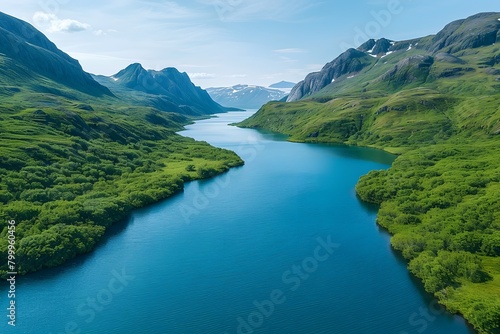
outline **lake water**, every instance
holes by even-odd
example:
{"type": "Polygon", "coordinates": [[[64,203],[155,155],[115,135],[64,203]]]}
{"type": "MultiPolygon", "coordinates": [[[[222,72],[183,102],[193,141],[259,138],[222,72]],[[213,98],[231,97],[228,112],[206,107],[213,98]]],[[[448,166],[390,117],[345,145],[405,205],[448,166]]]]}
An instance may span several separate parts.
{"type": "MultiPolygon", "coordinates": [[[[355,185],[360,176],[372,170],[388,168],[393,157],[381,151],[350,147],[288,143],[280,136],[226,126],[248,117],[252,112],[226,114],[191,125],[183,134],[238,152],[247,164],[211,180],[188,183],[184,192],[158,204],[134,212],[128,221],[114,227],[106,241],[92,253],[58,268],[44,271],[19,279],[17,286],[17,325],[14,330],[7,325],[7,317],[1,316],[0,333],[112,333],[193,334],[274,333],[293,334],[324,333],[333,334],[402,333],[472,333],[462,318],[443,312],[408,273],[404,262],[390,247],[389,236],[375,224],[377,208],[361,203],[355,195],[355,185]]],[[[0,303],[6,315],[7,290],[2,286],[0,303]]]]}

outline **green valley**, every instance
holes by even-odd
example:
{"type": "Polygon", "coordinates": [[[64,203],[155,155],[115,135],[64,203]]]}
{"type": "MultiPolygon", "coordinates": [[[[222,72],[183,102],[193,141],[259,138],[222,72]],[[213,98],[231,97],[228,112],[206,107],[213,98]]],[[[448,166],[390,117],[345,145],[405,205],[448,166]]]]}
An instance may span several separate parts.
{"type": "MultiPolygon", "coordinates": [[[[193,120],[186,115],[156,109],[147,102],[131,104],[117,97],[82,70],[78,63],[60,51],[40,33],[26,23],[0,13],[1,36],[8,38],[9,43],[0,45],[0,70],[0,254],[6,260],[8,256],[7,222],[16,220],[16,261],[19,275],[59,265],[76,256],[91,251],[102,239],[107,228],[125,218],[134,209],[146,206],[179,192],[187,181],[206,178],[225,172],[231,167],[242,165],[243,161],[233,152],[213,147],[206,143],[183,137],[175,133],[193,120]],[[32,62],[44,62],[39,68],[32,62]],[[59,72],[48,75],[56,67],[59,72]],[[2,26],[10,27],[10,31],[3,30],[2,26]]],[[[0,276],[8,272],[7,262],[1,261],[0,276]]],[[[204,109],[207,115],[212,111],[204,109]]]]}

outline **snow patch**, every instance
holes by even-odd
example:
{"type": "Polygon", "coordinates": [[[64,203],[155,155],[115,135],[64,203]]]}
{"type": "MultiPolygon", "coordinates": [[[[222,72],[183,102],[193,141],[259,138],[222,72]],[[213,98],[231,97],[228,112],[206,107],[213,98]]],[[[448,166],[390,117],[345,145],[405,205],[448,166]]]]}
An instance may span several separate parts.
{"type": "Polygon", "coordinates": [[[372,49],[367,51],[367,53],[372,54],[375,47],[375,45],[372,49]]]}
{"type": "Polygon", "coordinates": [[[115,80],[115,82],[119,80],[119,79],[112,76],[111,79],[113,79],[114,82],[115,80]]]}
{"type": "Polygon", "coordinates": [[[385,55],[380,58],[383,58],[393,53],[393,51],[388,51],[385,55]]]}
{"type": "Polygon", "coordinates": [[[497,20],[500,21],[500,18],[497,20]]]}
{"type": "Polygon", "coordinates": [[[331,83],[334,83],[335,81],[335,79],[332,79],[331,83]]]}
{"type": "Polygon", "coordinates": [[[377,58],[377,55],[370,54],[370,56],[371,56],[375,58],[377,58]]]}
{"type": "Polygon", "coordinates": [[[357,75],[350,75],[352,76],[348,76],[347,79],[350,79],[355,77],[357,75]]]}
{"type": "Polygon", "coordinates": [[[390,43],[392,46],[395,45],[396,42],[392,41],[394,42],[390,42],[390,43]]]}
{"type": "Polygon", "coordinates": [[[407,50],[408,51],[410,51],[411,50],[413,45],[411,44],[410,44],[407,50]]]}

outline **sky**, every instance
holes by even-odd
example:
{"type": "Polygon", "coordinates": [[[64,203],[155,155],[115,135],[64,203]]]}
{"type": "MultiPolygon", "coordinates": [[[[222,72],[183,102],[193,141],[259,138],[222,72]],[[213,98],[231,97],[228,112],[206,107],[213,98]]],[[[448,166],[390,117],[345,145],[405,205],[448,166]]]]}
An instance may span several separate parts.
{"type": "Polygon", "coordinates": [[[94,74],[113,75],[132,63],[141,63],[144,68],[158,70],[168,67],[174,67],[188,73],[194,83],[204,88],[231,86],[237,84],[252,84],[266,86],[283,80],[297,82],[303,79],[308,73],[319,70],[349,47],[356,47],[370,38],[386,38],[394,40],[403,40],[437,33],[449,22],[481,12],[500,11],[498,0],[289,0],[85,0],[18,0],[1,2],[0,11],[31,23],[42,32],[62,50],[78,60],[86,71],[94,74]]]}

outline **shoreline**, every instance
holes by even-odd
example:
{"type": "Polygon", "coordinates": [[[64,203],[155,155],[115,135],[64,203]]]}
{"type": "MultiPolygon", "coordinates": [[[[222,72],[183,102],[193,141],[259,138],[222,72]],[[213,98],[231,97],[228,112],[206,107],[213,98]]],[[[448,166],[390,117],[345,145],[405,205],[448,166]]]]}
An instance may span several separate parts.
{"type": "MultiPolygon", "coordinates": [[[[390,235],[391,241],[391,249],[404,259],[408,273],[422,285],[423,292],[426,294],[446,309],[446,311],[453,315],[456,315],[464,319],[468,327],[476,333],[483,333],[476,328],[468,317],[459,309],[455,307],[451,308],[448,302],[425,288],[424,280],[413,273],[410,269],[410,261],[403,255],[403,251],[397,248],[393,245],[392,240],[397,233],[395,233],[379,222],[382,207],[386,201],[371,201],[362,195],[359,188],[362,181],[364,179],[370,178],[370,174],[375,171],[370,171],[370,172],[360,177],[356,185],[356,195],[360,201],[373,205],[378,205],[376,225],[390,235]]],[[[350,142],[334,141],[308,140],[304,140],[293,138],[289,135],[278,132],[275,133],[288,136],[287,141],[295,143],[314,144],[326,144],[343,146],[375,149],[395,156],[395,158],[388,170],[389,171],[393,168],[396,161],[399,158],[405,159],[408,153],[425,148],[426,147],[404,147],[400,148],[396,147],[392,148],[381,147],[377,145],[371,145],[354,143],[350,142]]],[[[235,125],[242,128],[276,132],[265,128],[256,126],[245,126],[235,125]]],[[[440,144],[427,145],[431,147],[440,145],[440,144]]],[[[440,143],[445,146],[448,143],[440,143]]]]}

